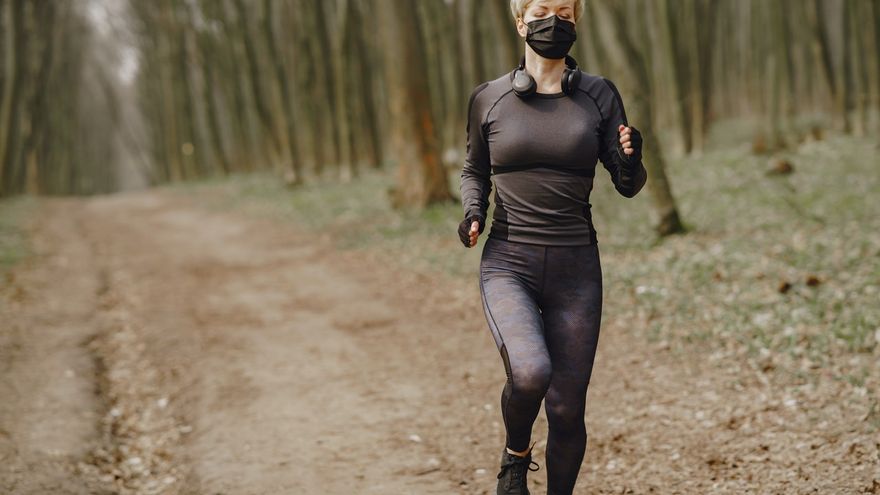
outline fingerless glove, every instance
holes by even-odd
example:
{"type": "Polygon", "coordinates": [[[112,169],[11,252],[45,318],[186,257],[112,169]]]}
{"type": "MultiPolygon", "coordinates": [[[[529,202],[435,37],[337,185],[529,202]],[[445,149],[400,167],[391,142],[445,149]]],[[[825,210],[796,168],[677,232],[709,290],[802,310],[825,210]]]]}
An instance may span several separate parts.
{"type": "Polygon", "coordinates": [[[614,179],[615,187],[625,197],[634,197],[643,186],[646,180],[646,172],[642,163],[642,147],[643,141],[640,132],[635,128],[630,126],[631,131],[630,141],[633,151],[633,155],[626,155],[622,144],[618,142],[616,155],[611,158],[615,162],[614,179]]]}
{"type": "Polygon", "coordinates": [[[470,247],[470,239],[469,234],[473,220],[479,221],[479,227],[478,232],[482,233],[485,226],[485,218],[478,215],[471,215],[470,217],[466,218],[459,224],[458,231],[459,238],[465,247],[470,247]]]}
{"type": "Polygon", "coordinates": [[[642,160],[642,150],[643,140],[640,132],[634,126],[629,126],[631,133],[630,141],[633,151],[634,151],[632,155],[627,155],[624,152],[623,144],[618,141],[617,150],[619,156],[624,164],[631,170],[642,160]]]}

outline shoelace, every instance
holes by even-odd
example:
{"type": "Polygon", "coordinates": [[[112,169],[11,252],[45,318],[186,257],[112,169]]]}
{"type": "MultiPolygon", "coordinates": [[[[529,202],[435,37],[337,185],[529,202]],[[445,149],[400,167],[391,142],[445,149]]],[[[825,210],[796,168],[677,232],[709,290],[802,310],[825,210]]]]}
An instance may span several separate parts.
{"type": "Polygon", "coordinates": [[[533,460],[525,458],[521,458],[519,459],[515,459],[511,462],[502,466],[497,478],[498,479],[502,478],[508,469],[513,469],[512,477],[515,479],[522,478],[523,467],[527,467],[527,469],[534,472],[539,470],[540,466],[533,460]],[[533,463],[535,467],[533,470],[531,466],[533,463]]]}

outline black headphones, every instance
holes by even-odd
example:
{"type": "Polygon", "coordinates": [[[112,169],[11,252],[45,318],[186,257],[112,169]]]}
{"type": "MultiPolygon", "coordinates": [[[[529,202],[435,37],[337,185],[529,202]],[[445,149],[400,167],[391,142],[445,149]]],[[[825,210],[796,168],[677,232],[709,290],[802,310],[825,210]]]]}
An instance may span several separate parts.
{"type": "MultiPolygon", "coordinates": [[[[522,98],[527,98],[537,92],[537,84],[534,78],[529,74],[525,68],[525,56],[523,56],[519,65],[515,70],[511,72],[510,78],[514,92],[518,96],[522,98]]],[[[576,91],[581,78],[581,72],[575,59],[569,55],[565,55],[566,68],[564,70],[561,81],[561,87],[564,94],[571,95],[576,91]]]]}

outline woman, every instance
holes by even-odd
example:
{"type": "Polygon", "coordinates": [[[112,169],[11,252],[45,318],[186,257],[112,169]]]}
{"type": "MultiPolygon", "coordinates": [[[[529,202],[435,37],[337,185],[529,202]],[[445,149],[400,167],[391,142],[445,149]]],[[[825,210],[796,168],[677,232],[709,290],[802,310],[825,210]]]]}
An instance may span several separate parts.
{"type": "Polygon", "coordinates": [[[465,216],[457,232],[464,246],[473,248],[484,229],[493,177],[496,189],[493,221],[480,260],[480,287],[484,312],[508,375],[500,403],[507,436],[498,477],[497,495],[529,495],[526,473],[538,467],[531,457],[531,430],[543,399],[549,426],[546,460],[548,495],[572,494],[588,441],[584,420],[586,396],[599,335],[602,303],[602,276],[596,234],[592,224],[589,199],[598,160],[608,170],[616,190],[628,199],[638,194],[648,178],[641,160],[641,134],[627,123],[624,107],[615,86],[605,78],[582,72],[568,52],[576,38],[575,26],[583,10],[583,0],[511,0],[511,8],[519,35],[525,39],[525,54],[518,69],[474,88],[468,104],[467,153],[461,176],[461,198],[465,216]]]}

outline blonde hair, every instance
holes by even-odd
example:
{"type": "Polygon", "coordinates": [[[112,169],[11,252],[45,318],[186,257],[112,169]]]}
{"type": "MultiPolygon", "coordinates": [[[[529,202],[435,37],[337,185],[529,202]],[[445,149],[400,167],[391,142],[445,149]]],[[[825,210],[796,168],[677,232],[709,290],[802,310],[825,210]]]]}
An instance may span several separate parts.
{"type": "MultiPolygon", "coordinates": [[[[526,10],[533,0],[510,0],[510,7],[514,20],[523,16],[526,10]]],[[[583,13],[585,8],[584,4],[584,0],[574,0],[574,15],[575,21],[578,21],[583,13]]]]}

